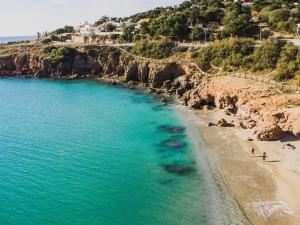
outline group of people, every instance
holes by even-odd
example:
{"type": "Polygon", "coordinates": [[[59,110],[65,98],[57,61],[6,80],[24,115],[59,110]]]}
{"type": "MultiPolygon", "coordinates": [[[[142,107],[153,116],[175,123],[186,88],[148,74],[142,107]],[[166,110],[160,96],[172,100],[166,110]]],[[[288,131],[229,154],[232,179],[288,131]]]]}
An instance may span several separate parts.
{"type": "MultiPolygon", "coordinates": [[[[264,151],[262,157],[263,161],[265,161],[267,157],[267,153],[265,152],[264,151]]],[[[255,149],[253,147],[252,149],[252,155],[256,154],[255,153],[255,149]]]]}

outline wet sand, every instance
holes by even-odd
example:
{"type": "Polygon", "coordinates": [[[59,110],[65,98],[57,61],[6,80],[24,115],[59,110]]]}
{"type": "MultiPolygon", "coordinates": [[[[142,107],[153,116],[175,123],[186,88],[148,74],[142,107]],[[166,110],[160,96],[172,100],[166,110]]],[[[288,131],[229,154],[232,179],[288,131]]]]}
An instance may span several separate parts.
{"type": "Polygon", "coordinates": [[[295,140],[287,141],[289,137],[286,137],[285,141],[268,142],[248,141],[247,138],[254,138],[250,130],[246,130],[234,127],[232,128],[208,127],[208,122],[215,121],[221,118],[225,118],[230,122],[231,117],[226,116],[219,110],[202,112],[190,112],[188,117],[190,121],[197,129],[201,139],[206,146],[206,153],[213,162],[224,185],[228,192],[236,202],[246,218],[254,225],[267,225],[271,224],[278,225],[300,225],[300,140],[295,140]],[[285,146],[288,142],[296,147],[295,151],[285,146]],[[264,162],[261,157],[263,152],[267,152],[267,158],[264,162]],[[255,150],[255,154],[250,153],[253,147],[255,150]]]}

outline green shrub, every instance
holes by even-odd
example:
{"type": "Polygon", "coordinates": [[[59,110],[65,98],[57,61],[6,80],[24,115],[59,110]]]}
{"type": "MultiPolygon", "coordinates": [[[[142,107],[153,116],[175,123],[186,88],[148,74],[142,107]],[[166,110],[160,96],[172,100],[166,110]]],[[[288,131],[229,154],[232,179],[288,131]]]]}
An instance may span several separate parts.
{"type": "Polygon", "coordinates": [[[131,51],[134,54],[139,55],[144,57],[160,59],[163,58],[170,56],[172,53],[172,51],[176,46],[175,42],[168,40],[149,40],[145,40],[137,41],[133,47],[131,51]]]}
{"type": "Polygon", "coordinates": [[[54,48],[49,52],[48,53],[49,60],[53,63],[57,63],[61,62],[72,61],[75,57],[75,56],[79,54],[79,53],[75,48],[69,47],[62,47],[60,48],[54,48]]]}
{"type": "Polygon", "coordinates": [[[185,46],[176,46],[178,47],[174,47],[172,50],[172,54],[179,53],[183,53],[187,52],[189,48],[185,46]]]}
{"type": "Polygon", "coordinates": [[[92,57],[97,58],[98,56],[99,47],[95,46],[87,45],[89,46],[85,46],[84,49],[87,55],[92,57]]]}
{"type": "Polygon", "coordinates": [[[284,42],[271,40],[266,40],[268,41],[263,41],[261,45],[255,49],[253,56],[253,69],[255,70],[274,69],[275,69],[278,59],[279,59],[281,50],[284,44],[284,42]]]}
{"type": "Polygon", "coordinates": [[[98,51],[98,58],[99,58],[103,60],[107,60],[109,56],[112,56],[112,58],[117,58],[119,57],[121,53],[120,49],[116,48],[117,47],[107,46],[102,46],[104,47],[100,47],[98,51]]]}
{"type": "Polygon", "coordinates": [[[300,55],[299,48],[295,46],[291,43],[287,43],[282,49],[278,63],[276,68],[277,72],[274,78],[279,81],[291,79],[295,77],[295,75],[300,68],[300,55]]]}
{"type": "Polygon", "coordinates": [[[199,51],[198,64],[203,70],[208,70],[211,68],[211,64],[224,68],[224,69],[245,67],[249,60],[244,60],[244,58],[252,54],[254,50],[254,42],[252,39],[242,38],[228,38],[230,39],[225,39],[221,41],[216,41],[212,44],[206,47],[204,47],[199,51]]]}
{"type": "Polygon", "coordinates": [[[44,54],[49,54],[53,51],[51,50],[55,50],[59,47],[53,46],[48,46],[44,48],[43,51],[44,54]]]}

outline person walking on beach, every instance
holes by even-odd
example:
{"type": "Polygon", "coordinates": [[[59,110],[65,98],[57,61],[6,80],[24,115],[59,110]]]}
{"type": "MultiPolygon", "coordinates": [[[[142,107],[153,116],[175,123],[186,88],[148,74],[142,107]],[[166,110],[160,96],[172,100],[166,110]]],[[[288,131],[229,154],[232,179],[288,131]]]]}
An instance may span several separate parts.
{"type": "Polygon", "coordinates": [[[267,156],[266,152],[264,152],[262,157],[265,162],[267,156]]]}
{"type": "Polygon", "coordinates": [[[255,153],[255,149],[253,147],[251,151],[252,153],[253,156],[255,153]]]}

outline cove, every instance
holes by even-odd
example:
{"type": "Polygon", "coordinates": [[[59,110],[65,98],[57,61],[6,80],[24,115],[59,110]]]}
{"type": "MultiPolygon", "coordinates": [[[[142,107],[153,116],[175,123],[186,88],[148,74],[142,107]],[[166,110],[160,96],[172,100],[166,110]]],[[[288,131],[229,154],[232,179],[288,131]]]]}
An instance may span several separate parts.
{"type": "Polygon", "coordinates": [[[88,81],[74,81],[32,80],[9,78],[0,80],[0,224],[11,225],[34,225],[38,224],[51,225],[200,225],[209,224],[208,207],[210,199],[205,192],[201,171],[197,168],[191,144],[182,122],[178,120],[172,109],[160,106],[158,102],[145,95],[136,92],[88,81]]]}

